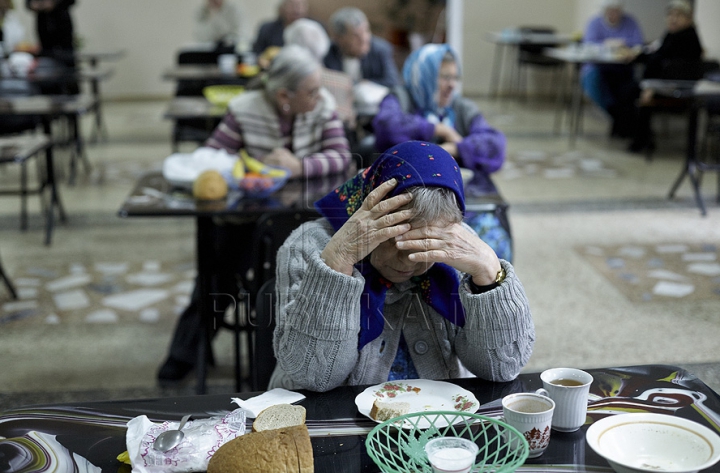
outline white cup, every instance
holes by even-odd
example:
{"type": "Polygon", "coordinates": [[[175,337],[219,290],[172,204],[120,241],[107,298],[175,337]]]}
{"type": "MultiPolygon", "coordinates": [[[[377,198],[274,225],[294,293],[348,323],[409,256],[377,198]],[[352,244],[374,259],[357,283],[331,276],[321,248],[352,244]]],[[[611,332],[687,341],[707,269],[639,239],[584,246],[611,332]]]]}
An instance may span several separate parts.
{"type": "Polygon", "coordinates": [[[237,56],[234,54],[222,54],[218,56],[218,66],[221,72],[225,74],[235,74],[237,71],[237,56]]]}
{"type": "Polygon", "coordinates": [[[551,426],[555,404],[553,400],[543,395],[534,393],[516,393],[505,396],[502,401],[505,422],[519,431],[529,443],[530,449],[529,458],[535,458],[541,455],[547,449],[550,440],[551,426]]]}
{"type": "Polygon", "coordinates": [[[594,378],[587,372],[572,368],[553,368],[542,372],[540,377],[543,383],[543,387],[548,396],[556,402],[556,409],[552,421],[552,429],[562,432],[575,432],[586,422],[588,397],[590,386],[594,378]]]}
{"type": "Polygon", "coordinates": [[[465,473],[469,472],[475,462],[479,448],[475,443],[467,439],[456,437],[441,437],[430,440],[424,448],[433,469],[433,473],[465,473]]]}

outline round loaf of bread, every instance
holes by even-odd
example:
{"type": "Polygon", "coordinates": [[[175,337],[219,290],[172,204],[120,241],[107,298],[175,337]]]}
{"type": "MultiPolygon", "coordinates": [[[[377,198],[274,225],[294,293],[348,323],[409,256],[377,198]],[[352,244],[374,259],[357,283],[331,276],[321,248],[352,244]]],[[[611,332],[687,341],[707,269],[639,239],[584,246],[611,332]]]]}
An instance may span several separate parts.
{"type": "Polygon", "coordinates": [[[249,433],[236,438],[221,446],[211,458],[207,469],[207,473],[286,473],[290,472],[307,473],[314,473],[314,464],[312,446],[306,425],[299,425],[286,428],[249,433]]]}

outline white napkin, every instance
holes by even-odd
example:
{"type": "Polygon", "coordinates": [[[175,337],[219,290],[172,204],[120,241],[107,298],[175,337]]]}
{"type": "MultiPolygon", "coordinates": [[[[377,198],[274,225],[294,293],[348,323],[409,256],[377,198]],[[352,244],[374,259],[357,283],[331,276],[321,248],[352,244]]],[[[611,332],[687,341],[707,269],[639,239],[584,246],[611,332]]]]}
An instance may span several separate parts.
{"type": "Polygon", "coordinates": [[[246,411],[246,417],[253,419],[263,410],[271,406],[279,404],[291,404],[299,401],[305,398],[304,395],[281,388],[275,388],[260,395],[247,400],[243,400],[238,398],[232,398],[232,401],[246,411]]]}

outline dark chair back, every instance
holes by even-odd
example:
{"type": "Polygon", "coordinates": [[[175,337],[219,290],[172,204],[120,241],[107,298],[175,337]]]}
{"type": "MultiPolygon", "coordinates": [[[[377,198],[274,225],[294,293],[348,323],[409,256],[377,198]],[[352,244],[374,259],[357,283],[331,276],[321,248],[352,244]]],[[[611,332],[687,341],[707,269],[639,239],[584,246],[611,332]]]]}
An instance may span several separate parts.
{"type": "MultiPolygon", "coordinates": [[[[546,63],[548,58],[542,55],[544,48],[558,46],[558,43],[549,42],[547,43],[534,43],[530,44],[521,42],[518,46],[519,54],[519,60],[522,62],[530,62],[538,60],[546,63]]],[[[556,32],[555,28],[547,26],[524,26],[519,28],[520,35],[537,34],[555,34],[556,32]]],[[[552,60],[552,62],[556,62],[558,60],[552,60]]]]}
{"type": "Polygon", "coordinates": [[[275,277],[272,277],[264,283],[256,295],[254,328],[253,355],[253,366],[251,367],[252,383],[251,390],[256,391],[263,391],[267,389],[269,381],[276,364],[273,346],[273,334],[275,326],[276,306],[275,277]]]}
{"type": "Polygon", "coordinates": [[[256,289],[275,276],[277,251],[291,233],[303,223],[320,217],[314,209],[308,209],[285,213],[268,213],[261,216],[257,221],[253,238],[254,277],[253,285],[256,289]]]}

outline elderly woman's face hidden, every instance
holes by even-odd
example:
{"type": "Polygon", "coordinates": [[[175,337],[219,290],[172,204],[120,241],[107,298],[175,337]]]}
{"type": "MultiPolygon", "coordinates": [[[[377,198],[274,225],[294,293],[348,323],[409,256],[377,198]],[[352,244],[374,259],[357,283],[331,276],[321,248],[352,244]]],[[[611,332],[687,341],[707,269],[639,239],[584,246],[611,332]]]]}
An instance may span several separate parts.
{"type": "Polygon", "coordinates": [[[408,256],[412,252],[399,250],[394,239],[390,239],[380,244],[370,255],[370,263],[384,278],[393,283],[399,283],[407,281],[412,277],[422,275],[432,267],[432,263],[417,262],[409,261],[408,256]]]}

